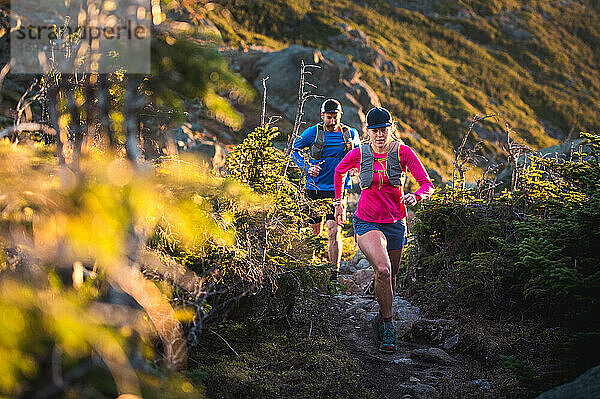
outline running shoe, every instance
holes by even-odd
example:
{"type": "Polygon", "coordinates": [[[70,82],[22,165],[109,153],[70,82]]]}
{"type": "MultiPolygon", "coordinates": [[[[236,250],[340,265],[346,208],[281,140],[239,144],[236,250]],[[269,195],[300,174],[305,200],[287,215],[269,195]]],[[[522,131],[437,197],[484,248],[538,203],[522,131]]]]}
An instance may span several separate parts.
{"type": "Polygon", "coordinates": [[[379,351],[385,353],[391,353],[395,352],[397,339],[395,328],[385,328],[383,332],[383,337],[381,342],[379,346],[379,351]]]}
{"type": "Polygon", "coordinates": [[[374,342],[376,347],[379,348],[383,339],[384,327],[383,321],[382,320],[378,320],[377,315],[373,315],[371,319],[371,325],[373,330],[374,338],[374,342]]]}

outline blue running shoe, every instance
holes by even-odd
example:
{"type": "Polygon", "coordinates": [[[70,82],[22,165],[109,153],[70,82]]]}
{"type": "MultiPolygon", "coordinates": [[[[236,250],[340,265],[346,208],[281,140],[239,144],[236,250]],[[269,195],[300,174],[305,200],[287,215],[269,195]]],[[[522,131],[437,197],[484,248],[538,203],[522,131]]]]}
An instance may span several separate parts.
{"type": "Polygon", "coordinates": [[[395,328],[385,328],[383,332],[383,337],[379,346],[379,351],[385,353],[394,353],[396,349],[396,345],[397,339],[395,328]]]}
{"type": "Polygon", "coordinates": [[[373,315],[371,319],[371,325],[373,330],[374,338],[374,342],[376,347],[379,348],[381,343],[383,339],[384,327],[383,321],[382,320],[378,320],[377,315],[373,315]]]}

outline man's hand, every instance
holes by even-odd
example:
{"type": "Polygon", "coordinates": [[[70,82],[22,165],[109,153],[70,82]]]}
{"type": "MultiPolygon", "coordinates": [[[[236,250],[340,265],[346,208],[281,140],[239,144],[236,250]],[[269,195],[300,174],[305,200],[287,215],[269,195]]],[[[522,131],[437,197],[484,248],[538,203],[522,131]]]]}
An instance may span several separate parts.
{"type": "Polygon", "coordinates": [[[351,176],[357,176],[361,173],[360,172],[358,168],[353,168],[349,170],[350,177],[351,176]]]}
{"type": "Polygon", "coordinates": [[[319,174],[321,170],[321,166],[317,165],[313,165],[308,168],[307,172],[310,176],[315,177],[319,174]]]}
{"type": "Polygon", "coordinates": [[[405,203],[410,206],[413,206],[417,204],[418,200],[416,196],[412,193],[406,193],[403,198],[405,203]]]}
{"type": "Polygon", "coordinates": [[[343,226],[346,220],[346,206],[343,202],[335,206],[335,210],[334,217],[336,222],[339,226],[343,226]]]}

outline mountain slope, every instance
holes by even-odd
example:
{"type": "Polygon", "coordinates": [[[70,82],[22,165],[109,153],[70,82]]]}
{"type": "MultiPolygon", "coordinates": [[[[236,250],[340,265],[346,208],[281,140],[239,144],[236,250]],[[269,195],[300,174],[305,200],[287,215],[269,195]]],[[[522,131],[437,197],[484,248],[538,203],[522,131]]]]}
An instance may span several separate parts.
{"type": "Polygon", "coordinates": [[[295,43],[350,54],[363,73],[363,77],[378,94],[383,105],[389,108],[400,121],[405,133],[402,138],[417,148],[430,164],[447,176],[453,148],[459,143],[472,116],[476,114],[500,113],[500,117],[487,119],[483,128],[477,129],[474,138],[483,140],[483,151],[490,158],[502,158],[502,145],[505,140],[505,122],[509,123],[521,140],[536,149],[575,137],[580,130],[596,130],[600,124],[600,72],[600,56],[596,49],[600,43],[600,17],[597,3],[593,1],[514,1],[506,0],[484,1],[357,1],[341,0],[331,3],[323,0],[269,1],[218,0],[212,3],[207,16],[218,26],[228,46],[258,45],[279,48],[295,43]],[[372,49],[370,55],[356,50],[359,42],[372,49]],[[381,57],[392,64],[381,66],[381,57]]]}

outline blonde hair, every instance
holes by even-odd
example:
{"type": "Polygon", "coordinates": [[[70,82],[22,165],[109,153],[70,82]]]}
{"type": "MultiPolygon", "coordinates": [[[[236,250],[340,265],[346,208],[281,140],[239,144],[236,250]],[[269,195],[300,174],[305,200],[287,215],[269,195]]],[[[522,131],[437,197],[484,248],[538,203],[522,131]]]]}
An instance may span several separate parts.
{"type": "MultiPolygon", "coordinates": [[[[389,135],[390,141],[396,141],[403,145],[405,144],[399,135],[399,131],[397,127],[397,123],[396,121],[392,119],[392,124],[390,127],[389,125],[390,129],[389,135]]],[[[367,138],[367,142],[371,143],[369,132],[370,129],[366,129],[368,134],[367,138]]]]}

